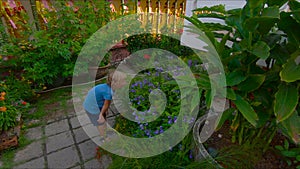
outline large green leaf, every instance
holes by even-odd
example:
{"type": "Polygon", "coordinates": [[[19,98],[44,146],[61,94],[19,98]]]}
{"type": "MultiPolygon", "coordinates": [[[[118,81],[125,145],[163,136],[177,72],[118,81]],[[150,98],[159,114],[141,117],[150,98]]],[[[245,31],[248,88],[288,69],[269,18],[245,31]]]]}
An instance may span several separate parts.
{"type": "Polygon", "coordinates": [[[241,18],[243,21],[248,18],[253,17],[260,15],[261,9],[263,8],[264,4],[264,0],[248,0],[246,5],[243,8],[241,18]]]}
{"type": "Polygon", "coordinates": [[[281,72],[280,73],[281,80],[287,82],[293,82],[299,80],[300,80],[300,64],[297,64],[295,60],[295,59],[291,58],[293,59],[288,60],[288,62],[287,63],[283,65],[283,68],[281,72]]]}
{"type": "Polygon", "coordinates": [[[226,98],[230,99],[231,100],[236,100],[236,95],[233,89],[231,88],[227,88],[227,94],[226,98]]]}
{"type": "Polygon", "coordinates": [[[257,89],[262,85],[265,80],[265,75],[260,74],[256,74],[254,75],[249,75],[246,80],[239,84],[238,87],[239,90],[249,92],[253,91],[257,89]]]}
{"type": "Polygon", "coordinates": [[[247,2],[249,5],[250,9],[253,9],[262,7],[264,3],[264,0],[248,0],[247,2]]]}
{"type": "Polygon", "coordinates": [[[250,52],[260,58],[265,60],[266,59],[269,57],[270,53],[270,47],[267,45],[268,44],[262,41],[258,41],[258,42],[254,44],[252,50],[250,52]]]}
{"type": "Polygon", "coordinates": [[[288,40],[291,44],[295,45],[296,48],[299,48],[300,42],[300,24],[293,18],[292,17],[289,13],[281,12],[280,17],[281,18],[279,23],[278,24],[279,28],[285,32],[286,32],[288,36],[288,40]]]}
{"type": "Polygon", "coordinates": [[[283,83],[279,86],[279,89],[275,95],[274,112],[276,116],[277,122],[280,122],[285,120],[290,117],[293,112],[294,112],[296,107],[298,103],[299,96],[298,95],[298,91],[296,87],[295,86],[283,83]]]}
{"type": "Polygon", "coordinates": [[[289,54],[286,48],[285,47],[278,44],[276,44],[274,48],[270,51],[270,56],[271,58],[276,60],[276,62],[275,63],[279,65],[281,65],[287,62],[288,58],[289,58],[289,54]]]}
{"type": "Polygon", "coordinates": [[[241,97],[242,96],[237,95],[236,100],[233,101],[235,104],[237,108],[241,113],[246,120],[254,126],[256,127],[257,126],[258,116],[254,110],[248,102],[241,97]]]}
{"type": "Polygon", "coordinates": [[[263,12],[262,12],[261,16],[257,16],[253,17],[250,18],[245,21],[245,29],[250,30],[248,31],[253,32],[257,30],[262,34],[268,33],[273,26],[275,25],[277,19],[278,21],[280,17],[279,8],[275,6],[273,7],[264,8],[263,12]]]}
{"type": "Polygon", "coordinates": [[[210,108],[211,104],[215,94],[214,90],[210,89],[208,90],[206,90],[205,93],[205,101],[207,108],[210,108]]]}
{"type": "Polygon", "coordinates": [[[237,70],[235,71],[234,71],[230,73],[227,75],[226,76],[226,82],[227,86],[234,86],[239,84],[246,79],[246,77],[242,71],[238,70],[237,70]]]}
{"type": "Polygon", "coordinates": [[[235,110],[234,108],[230,108],[226,110],[225,110],[219,118],[216,124],[217,124],[216,129],[217,130],[219,130],[222,126],[226,120],[228,120],[231,115],[232,117],[232,115],[235,110]]]}
{"type": "Polygon", "coordinates": [[[211,87],[210,80],[208,75],[203,73],[196,73],[198,74],[194,74],[196,78],[196,81],[199,87],[205,89],[210,89],[211,87]]]}
{"type": "Polygon", "coordinates": [[[274,6],[265,8],[264,9],[262,13],[262,17],[270,18],[279,19],[280,17],[279,7],[277,6],[274,6]]]}
{"type": "Polygon", "coordinates": [[[280,127],[284,134],[293,140],[295,144],[300,144],[300,118],[297,111],[294,111],[290,117],[284,121],[280,123],[279,127],[280,127]]]}
{"type": "Polygon", "coordinates": [[[299,2],[295,0],[291,0],[290,2],[289,0],[289,6],[293,14],[293,15],[298,22],[300,22],[300,2],[299,2]]]}
{"type": "Polygon", "coordinates": [[[198,8],[193,10],[193,12],[196,12],[199,11],[197,12],[202,11],[212,11],[220,13],[226,13],[225,6],[223,5],[214,5],[216,6],[208,7],[206,6],[202,8],[198,8]]]}
{"type": "Polygon", "coordinates": [[[276,6],[280,7],[288,1],[289,0],[267,0],[268,7],[269,6],[276,6]]]}

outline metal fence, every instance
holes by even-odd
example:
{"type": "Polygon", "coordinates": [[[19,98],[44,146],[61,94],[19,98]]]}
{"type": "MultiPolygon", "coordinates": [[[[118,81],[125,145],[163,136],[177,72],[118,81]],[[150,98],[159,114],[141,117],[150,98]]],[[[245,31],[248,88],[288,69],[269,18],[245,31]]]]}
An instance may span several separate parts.
{"type": "MultiPolygon", "coordinates": [[[[141,22],[141,26],[145,27],[151,23],[153,33],[159,33],[162,28],[166,26],[171,27],[175,30],[177,29],[176,25],[183,24],[183,19],[176,19],[176,16],[184,15],[186,7],[186,0],[110,0],[106,1],[110,4],[111,11],[121,15],[124,15],[130,13],[137,13],[141,22]]],[[[5,32],[1,31],[3,37],[4,34],[8,34],[12,36],[18,37],[20,36],[18,32],[23,29],[22,26],[33,23],[35,29],[43,29],[43,24],[47,23],[47,19],[45,16],[46,13],[50,11],[55,11],[59,10],[53,5],[55,0],[0,0],[0,4],[1,16],[2,22],[0,22],[5,28],[5,32]]],[[[66,0],[65,3],[67,5],[72,6],[75,0],[66,0]]],[[[89,3],[89,0],[85,0],[86,3],[89,3]]]]}

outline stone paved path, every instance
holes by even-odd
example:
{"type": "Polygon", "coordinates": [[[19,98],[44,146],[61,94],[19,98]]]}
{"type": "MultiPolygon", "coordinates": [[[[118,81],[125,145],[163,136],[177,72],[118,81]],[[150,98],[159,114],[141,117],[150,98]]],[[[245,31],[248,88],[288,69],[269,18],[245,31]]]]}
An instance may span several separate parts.
{"type": "Polygon", "coordinates": [[[52,168],[54,169],[59,168],[82,169],[91,169],[93,168],[98,169],[107,168],[111,162],[111,158],[107,155],[104,155],[99,159],[96,158],[96,148],[98,147],[87,135],[84,131],[78,120],[83,115],[78,115],[78,118],[75,113],[71,113],[61,118],[48,121],[47,124],[33,128],[28,129],[28,131],[25,135],[28,139],[33,141],[33,142],[15,153],[13,168],[17,169],[34,168],[52,168]]]}

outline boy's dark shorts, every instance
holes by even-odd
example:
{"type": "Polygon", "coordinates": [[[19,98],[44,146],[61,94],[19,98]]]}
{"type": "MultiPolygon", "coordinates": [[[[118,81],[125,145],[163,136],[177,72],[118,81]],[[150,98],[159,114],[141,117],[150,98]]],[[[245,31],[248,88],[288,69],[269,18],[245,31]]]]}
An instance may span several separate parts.
{"type": "MultiPolygon", "coordinates": [[[[99,114],[92,114],[87,111],[85,111],[89,118],[91,122],[94,126],[99,126],[99,124],[97,120],[99,119],[99,114]]],[[[103,114],[103,115],[106,121],[106,113],[103,114]]]]}

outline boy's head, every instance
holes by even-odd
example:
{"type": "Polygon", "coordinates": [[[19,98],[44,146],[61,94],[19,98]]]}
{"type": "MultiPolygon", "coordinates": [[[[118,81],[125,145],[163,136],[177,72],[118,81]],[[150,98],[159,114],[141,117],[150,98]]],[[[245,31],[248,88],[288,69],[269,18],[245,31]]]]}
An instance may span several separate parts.
{"type": "Polygon", "coordinates": [[[123,87],[126,83],[126,74],[122,72],[114,70],[110,70],[107,76],[107,84],[112,87],[113,90],[116,89],[123,87]]]}

